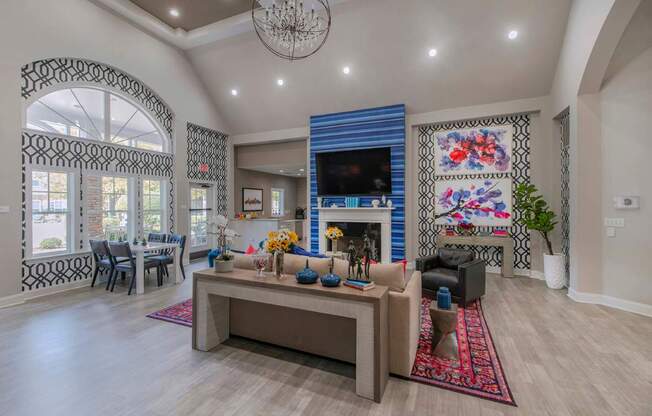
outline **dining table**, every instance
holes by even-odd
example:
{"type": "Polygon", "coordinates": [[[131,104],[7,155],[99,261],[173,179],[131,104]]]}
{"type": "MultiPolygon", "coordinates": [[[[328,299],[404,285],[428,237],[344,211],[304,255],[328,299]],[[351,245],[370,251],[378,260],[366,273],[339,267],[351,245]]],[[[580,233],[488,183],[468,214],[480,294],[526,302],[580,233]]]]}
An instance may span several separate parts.
{"type": "Polygon", "coordinates": [[[176,285],[182,283],[183,279],[180,266],[180,246],[176,243],[149,242],[145,245],[139,244],[130,244],[130,248],[136,259],[136,294],[144,294],[145,290],[144,277],[145,279],[145,272],[144,267],[146,254],[155,254],[160,252],[171,251],[172,253],[174,269],[174,280],[176,285]]]}

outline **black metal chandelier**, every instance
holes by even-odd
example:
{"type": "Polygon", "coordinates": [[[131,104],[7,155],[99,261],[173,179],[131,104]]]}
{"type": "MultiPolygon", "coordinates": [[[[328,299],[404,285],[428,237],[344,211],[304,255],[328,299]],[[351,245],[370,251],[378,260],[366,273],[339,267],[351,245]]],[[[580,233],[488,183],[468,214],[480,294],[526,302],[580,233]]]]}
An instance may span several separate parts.
{"type": "Polygon", "coordinates": [[[265,47],[271,52],[277,56],[291,61],[306,58],[316,53],[324,44],[328,36],[331,25],[331,14],[328,0],[253,0],[252,9],[252,18],[257,35],[265,47]]]}

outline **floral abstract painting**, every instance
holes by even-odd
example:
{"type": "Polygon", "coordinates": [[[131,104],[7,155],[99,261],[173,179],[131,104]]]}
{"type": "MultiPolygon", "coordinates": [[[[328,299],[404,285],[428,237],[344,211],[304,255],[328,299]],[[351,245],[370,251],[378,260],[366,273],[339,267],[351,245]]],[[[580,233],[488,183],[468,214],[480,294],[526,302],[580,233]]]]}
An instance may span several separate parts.
{"type": "Polygon", "coordinates": [[[447,180],[438,180],[435,184],[435,223],[442,225],[457,225],[463,223],[468,223],[478,226],[512,226],[512,186],[511,179],[481,179],[447,180]]]}
{"type": "Polygon", "coordinates": [[[435,151],[435,170],[437,175],[468,174],[480,174],[503,173],[511,172],[512,166],[512,141],[513,129],[512,125],[502,125],[500,126],[481,127],[469,129],[446,131],[434,134],[436,142],[435,151]]]}

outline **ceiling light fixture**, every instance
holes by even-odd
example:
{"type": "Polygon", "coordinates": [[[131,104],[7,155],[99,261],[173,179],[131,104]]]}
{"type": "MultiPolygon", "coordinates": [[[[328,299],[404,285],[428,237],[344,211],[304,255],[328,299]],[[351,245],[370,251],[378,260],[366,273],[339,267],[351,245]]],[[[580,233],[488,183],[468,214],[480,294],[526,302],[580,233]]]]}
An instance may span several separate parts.
{"type": "Polygon", "coordinates": [[[277,85],[279,86],[283,86],[284,84],[284,80],[282,79],[278,79],[277,81],[277,85]]]}
{"type": "Polygon", "coordinates": [[[238,90],[236,89],[232,89],[231,91],[231,95],[233,96],[237,96],[238,94],[238,90]]]}
{"type": "Polygon", "coordinates": [[[518,36],[518,31],[514,30],[511,30],[508,34],[508,38],[511,40],[513,40],[517,38],[518,36]]]}
{"type": "Polygon", "coordinates": [[[180,14],[179,10],[175,8],[171,8],[169,11],[169,14],[173,17],[179,17],[180,15],[180,14]]]}
{"type": "Polygon", "coordinates": [[[350,67],[348,66],[346,66],[342,68],[342,72],[347,75],[350,74],[350,67]]]}
{"type": "Polygon", "coordinates": [[[328,36],[331,25],[331,14],[328,0],[312,0],[310,9],[304,8],[304,0],[283,0],[279,6],[275,1],[253,0],[251,13],[254,26],[257,36],[266,48],[275,55],[291,61],[306,58],[316,53],[324,44],[328,36]]]}
{"type": "Polygon", "coordinates": [[[435,57],[437,54],[438,53],[436,49],[433,48],[428,51],[428,55],[431,57],[435,57]]]}

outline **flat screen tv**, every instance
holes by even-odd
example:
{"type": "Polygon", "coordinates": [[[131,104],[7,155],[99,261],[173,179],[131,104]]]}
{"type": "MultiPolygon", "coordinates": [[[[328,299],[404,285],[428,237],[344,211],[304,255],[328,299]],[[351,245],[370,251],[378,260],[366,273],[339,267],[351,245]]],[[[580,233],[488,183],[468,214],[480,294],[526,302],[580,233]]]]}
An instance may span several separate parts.
{"type": "Polygon", "coordinates": [[[388,194],[392,193],[391,178],[391,149],[387,147],[347,151],[316,153],[317,192],[319,196],[368,195],[377,195],[388,194]]]}

